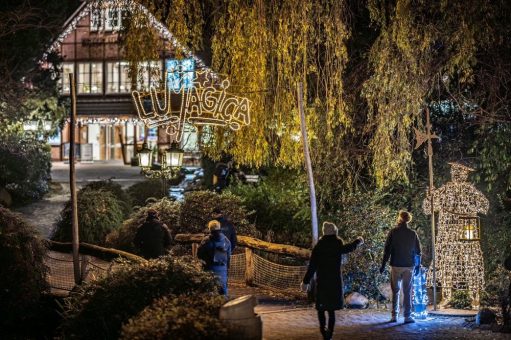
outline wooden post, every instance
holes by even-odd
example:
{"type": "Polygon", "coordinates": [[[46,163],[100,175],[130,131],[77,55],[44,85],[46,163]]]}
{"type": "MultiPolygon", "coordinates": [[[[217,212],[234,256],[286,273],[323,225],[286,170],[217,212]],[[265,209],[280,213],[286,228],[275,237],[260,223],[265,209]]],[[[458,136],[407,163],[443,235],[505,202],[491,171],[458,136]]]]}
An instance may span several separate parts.
{"type": "Polygon", "coordinates": [[[254,282],[254,274],[255,270],[253,258],[253,253],[251,248],[246,247],[245,250],[246,263],[245,274],[245,281],[248,286],[252,286],[254,282]]]}
{"type": "Polygon", "coordinates": [[[137,155],[138,149],[137,151],[138,144],[137,131],[137,127],[138,129],[137,123],[134,122],[133,125],[133,143],[134,147],[133,156],[136,157],[137,155]]]}
{"type": "Polygon", "coordinates": [[[433,166],[432,159],[433,153],[431,135],[431,129],[429,108],[426,108],[426,125],[428,140],[427,138],[428,146],[427,152],[428,156],[429,176],[429,194],[430,198],[431,218],[432,244],[432,261],[433,283],[433,306],[435,311],[437,310],[436,287],[436,266],[435,243],[436,234],[435,229],[434,200],[433,195],[434,186],[433,179],[433,166]]]}
{"type": "Polygon", "coordinates": [[[318,239],[318,222],[317,217],[316,196],[311,162],[309,150],[307,133],[306,129],[305,118],[303,103],[303,85],[300,81],[297,86],[298,105],[300,116],[301,125],[301,130],[303,143],[305,163],[308,176],[310,199],[311,206],[312,226],[312,230],[313,246],[317,243],[318,239]]]}
{"type": "Polygon", "coordinates": [[[197,243],[192,243],[192,256],[195,258],[197,258],[199,244],[197,243]]]}
{"type": "Polygon", "coordinates": [[[73,73],[69,73],[69,77],[71,89],[71,106],[69,136],[70,142],[69,158],[70,172],[71,207],[72,211],[71,217],[72,223],[72,239],[73,261],[74,276],[75,284],[81,284],[81,277],[79,253],[79,227],[78,223],[77,200],[75,172],[75,137],[76,103],[76,85],[73,73]]]}
{"type": "Polygon", "coordinates": [[[81,279],[82,281],[86,279],[87,272],[89,260],[89,256],[85,255],[82,255],[81,258],[81,266],[80,270],[81,274],[81,279]]]}

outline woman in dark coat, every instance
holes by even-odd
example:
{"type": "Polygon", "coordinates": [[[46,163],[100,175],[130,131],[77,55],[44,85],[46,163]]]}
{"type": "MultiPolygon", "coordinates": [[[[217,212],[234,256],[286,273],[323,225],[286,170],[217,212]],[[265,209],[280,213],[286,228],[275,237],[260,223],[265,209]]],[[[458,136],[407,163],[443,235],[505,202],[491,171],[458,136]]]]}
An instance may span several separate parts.
{"type": "Polygon", "coordinates": [[[324,339],[331,339],[335,323],[335,310],[343,309],[343,283],[340,270],[341,266],[342,254],[346,254],[355,250],[359,245],[363,244],[363,238],[359,237],[351,243],[344,245],[342,241],[337,235],[337,227],[332,222],[324,222],[323,227],[323,236],[313,248],[309,264],[308,269],[303,280],[303,285],[308,285],[316,272],[316,282],[317,286],[316,301],[316,308],[318,311],[318,317],[320,325],[320,330],[324,339]],[[326,321],[325,312],[327,310],[329,317],[328,324],[328,328],[325,328],[326,321]]]}

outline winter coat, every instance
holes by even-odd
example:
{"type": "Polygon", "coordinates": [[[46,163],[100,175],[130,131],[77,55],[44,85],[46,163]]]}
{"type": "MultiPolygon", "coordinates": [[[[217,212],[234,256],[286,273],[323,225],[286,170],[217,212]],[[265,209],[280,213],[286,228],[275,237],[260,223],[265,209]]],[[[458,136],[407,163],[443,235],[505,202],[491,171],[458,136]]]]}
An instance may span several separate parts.
{"type": "Polygon", "coordinates": [[[208,270],[215,266],[224,266],[228,268],[230,264],[231,249],[231,245],[229,240],[223,233],[219,232],[217,233],[213,233],[205,238],[201,243],[201,245],[199,246],[197,255],[199,259],[203,260],[205,263],[205,269],[208,270]]]}
{"type": "Polygon", "coordinates": [[[170,245],[172,240],[170,232],[167,226],[158,219],[149,219],[139,226],[134,239],[134,243],[141,253],[144,258],[149,259],[157,258],[160,256],[165,255],[167,249],[170,245]]]}
{"type": "Polygon", "coordinates": [[[231,252],[233,252],[237,245],[237,236],[236,231],[234,226],[229,220],[224,217],[221,217],[217,219],[220,222],[221,226],[221,230],[224,235],[229,239],[231,246],[231,252]]]}
{"type": "Polygon", "coordinates": [[[316,310],[337,310],[342,309],[344,304],[343,289],[343,282],[341,274],[341,268],[342,254],[346,254],[355,250],[360,241],[356,239],[354,242],[344,245],[341,239],[334,235],[326,235],[321,238],[313,249],[307,271],[303,280],[304,284],[309,284],[315,272],[316,274],[316,285],[317,289],[316,296],[316,310]]]}
{"type": "Polygon", "coordinates": [[[222,294],[227,295],[227,291],[228,269],[230,264],[231,246],[229,239],[221,232],[213,232],[211,235],[204,239],[198,249],[198,258],[205,262],[205,269],[213,272],[217,278],[222,288],[220,292],[222,294]]]}
{"type": "Polygon", "coordinates": [[[389,231],[385,245],[382,263],[383,268],[390,257],[390,265],[397,267],[413,267],[420,264],[421,248],[419,239],[415,231],[409,228],[406,223],[401,223],[389,231]]]}

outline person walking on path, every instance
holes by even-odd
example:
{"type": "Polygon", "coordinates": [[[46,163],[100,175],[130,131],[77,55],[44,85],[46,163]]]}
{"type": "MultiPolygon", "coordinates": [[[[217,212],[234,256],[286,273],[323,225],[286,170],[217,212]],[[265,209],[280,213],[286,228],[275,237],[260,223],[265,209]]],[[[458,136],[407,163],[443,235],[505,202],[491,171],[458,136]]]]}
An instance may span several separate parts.
{"type": "Polygon", "coordinates": [[[224,215],[221,209],[220,208],[216,208],[212,210],[213,219],[218,221],[221,225],[221,229],[223,234],[228,238],[231,244],[231,253],[233,252],[237,245],[237,234],[234,226],[224,215]]]}
{"type": "Polygon", "coordinates": [[[197,257],[205,262],[205,270],[212,271],[219,281],[221,285],[221,289],[220,293],[227,296],[227,291],[228,269],[230,264],[231,248],[231,244],[229,240],[222,232],[220,222],[216,220],[213,220],[208,223],[208,228],[210,231],[210,235],[204,239],[198,249],[197,257]]]}
{"type": "Polygon", "coordinates": [[[406,211],[400,211],[398,215],[397,226],[390,230],[385,245],[383,258],[379,273],[383,273],[387,262],[390,257],[391,274],[392,306],[392,316],[390,322],[397,322],[399,314],[399,299],[400,287],[402,286],[404,297],[403,305],[404,307],[404,323],[411,323],[415,322],[411,315],[411,296],[413,275],[417,275],[420,270],[421,260],[421,245],[417,233],[409,228],[408,225],[412,219],[412,215],[406,211]]]}
{"type": "Polygon", "coordinates": [[[158,213],[155,209],[148,209],[147,214],[146,221],[139,226],[134,239],[134,244],[140,251],[143,257],[147,259],[152,259],[157,258],[165,254],[172,241],[170,232],[167,226],[159,220],[158,213]]]}
{"type": "Polygon", "coordinates": [[[341,274],[341,268],[342,254],[346,254],[353,251],[364,242],[362,237],[359,237],[354,241],[348,244],[343,244],[343,242],[337,235],[338,230],[335,224],[328,222],[323,222],[323,236],[313,248],[308,268],[302,283],[302,289],[307,288],[314,274],[316,273],[317,279],[316,306],[320,327],[320,331],[324,339],[331,339],[332,337],[335,324],[335,310],[342,309],[344,304],[343,287],[343,282],[341,274]],[[326,329],[326,310],[329,313],[328,326],[326,329]]]}

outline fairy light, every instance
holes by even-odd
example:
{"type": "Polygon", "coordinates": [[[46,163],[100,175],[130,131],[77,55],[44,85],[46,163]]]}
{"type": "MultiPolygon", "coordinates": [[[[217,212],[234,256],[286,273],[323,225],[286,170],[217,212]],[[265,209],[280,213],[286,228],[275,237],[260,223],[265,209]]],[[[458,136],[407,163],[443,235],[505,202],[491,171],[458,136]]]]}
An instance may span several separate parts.
{"type": "MultiPolygon", "coordinates": [[[[487,214],[489,207],[489,200],[467,180],[469,173],[474,170],[457,163],[449,163],[451,167],[451,181],[433,191],[434,207],[438,215],[438,231],[436,239],[437,280],[442,288],[442,296],[445,302],[451,299],[453,290],[470,290],[473,300],[479,301],[479,293],[484,286],[484,273],[483,258],[479,238],[478,213],[487,214]]],[[[430,214],[430,200],[428,196],[423,202],[423,209],[426,214],[430,214]]],[[[428,286],[432,285],[431,275],[428,275],[428,286]]]]}
{"type": "MultiPolygon", "coordinates": [[[[237,132],[242,126],[250,125],[250,107],[251,103],[247,98],[236,96],[226,92],[230,85],[229,80],[224,80],[219,84],[214,81],[218,78],[208,70],[200,70],[195,72],[190,86],[181,82],[180,86],[175,88],[169,87],[167,80],[162,91],[151,86],[149,93],[137,91],[132,92],[134,103],[139,117],[148,127],[166,127],[166,133],[179,143],[183,136],[185,125],[197,126],[202,125],[225,126],[237,132]],[[172,109],[178,105],[172,105],[173,94],[179,94],[180,107],[176,112],[172,109]],[[151,103],[151,110],[146,109],[144,105],[149,99],[151,103]]],[[[188,71],[172,70],[167,72],[175,75],[177,71],[181,76],[188,71]]]]}
{"type": "MultiPolygon", "coordinates": [[[[137,118],[126,118],[120,117],[122,118],[116,117],[111,118],[101,117],[78,117],[76,122],[83,124],[117,124],[126,123],[137,124],[141,122],[141,120],[137,118]]],[[[70,118],[66,118],[65,120],[67,124],[68,123],[70,122],[70,118]]]]}
{"type": "Polygon", "coordinates": [[[425,268],[421,267],[419,273],[413,277],[413,295],[412,300],[413,310],[412,314],[414,318],[419,319],[423,319],[427,318],[428,314],[427,307],[428,301],[426,285],[427,281],[426,277],[427,272],[425,268]]]}
{"type": "MultiPolygon", "coordinates": [[[[193,54],[192,51],[180,43],[165,25],[155,18],[153,14],[145,7],[135,1],[127,0],[121,0],[119,1],[110,1],[116,6],[127,9],[132,12],[139,11],[143,13],[147,18],[152,28],[156,30],[160,35],[162,37],[170,42],[174,48],[182,52],[187,58],[193,58],[196,66],[211,72],[212,77],[217,78],[217,75],[208,68],[202,59],[193,54]]],[[[94,2],[90,2],[76,15],[66,27],[64,31],[60,34],[43,57],[43,60],[46,60],[47,55],[51,52],[58,50],[67,36],[69,36],[77,27],[80,21],[86,16],[91,14],[93,7],[98,5],[94,2]]]]}

